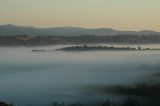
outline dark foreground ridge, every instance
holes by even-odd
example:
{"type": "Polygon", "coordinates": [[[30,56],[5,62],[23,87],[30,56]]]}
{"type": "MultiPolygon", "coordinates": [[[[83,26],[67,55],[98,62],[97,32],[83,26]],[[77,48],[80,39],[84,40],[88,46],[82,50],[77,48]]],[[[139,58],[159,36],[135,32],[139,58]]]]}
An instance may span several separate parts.
{"type": "MultiPolygon", "coordinates": [[[[72,103],[67,104],[63,102],[54,102],[50,104],[46,105],[39,105],[42,106],[158,106],[160,105],[159,102],[146,103],[142,103],[135,99],[131,97],[129,97],[125,99],[120,103],[117,103],[109,99],[103,102],[95,103],[85,104],[80,102],[72,103]]],[[[12,104],[14,103],[10,104],[6,103],[7,102],[0,102],[0,106],[18,106],[20,105],[12,104]]],[[[26,105],[29,106],[39,106],[37,105],[26,105]]]]}

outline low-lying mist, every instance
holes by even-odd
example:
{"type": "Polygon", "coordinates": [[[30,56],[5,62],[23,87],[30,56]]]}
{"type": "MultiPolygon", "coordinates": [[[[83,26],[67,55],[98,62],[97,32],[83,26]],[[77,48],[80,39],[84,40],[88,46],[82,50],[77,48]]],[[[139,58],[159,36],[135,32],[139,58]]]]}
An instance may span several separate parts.
{"type": "MultiPolygon", "coordinates": [[[[117,85],[132,85],[140,83],[152,83],[158,79],[150,76],[159,72],[160,68],[160,51],[111,51],[73,52],[64,52],[60,51],[46,52],[31,52],[35,47],[0,47],[0,86],[0,100],[16,103],[20,105],[33,104],[49,104],[55,101],[66,102],[74,102],[79,101],[84,103],[94,101],[96,102],[105,100],[108,98],[114,98],[114,96],[110,94],[106,95],[102,94],[97,90],[92,91],[92,87],[112,86],[117,85]]],[[[49,50],[54,50],[63,46],[47,46],[45,47],[36,47],[37,48],[41,48],[49,50]]]]}

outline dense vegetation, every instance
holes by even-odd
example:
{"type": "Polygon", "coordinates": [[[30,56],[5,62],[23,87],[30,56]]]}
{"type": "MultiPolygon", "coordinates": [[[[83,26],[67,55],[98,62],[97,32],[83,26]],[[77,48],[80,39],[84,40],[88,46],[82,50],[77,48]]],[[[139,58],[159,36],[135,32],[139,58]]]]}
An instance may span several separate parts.
{"type": "Polygon", "coordinates": [[[84,44],[91,43],[116,43],[133,44],[149,44],[160,43],[160,35],[145,35],[147,36],[141,35],[124,35],[106,36],[96,36],[92,35],[74,36],[37,36],[21,35],[18,35],[14,36],[0,36],[0,45],[7,45],[11,46],[16,45],[23,45],[27,46],[38,45],[46,45],[63,44],[79,44],[86,43],[84,44]]]}
{"type": "Polygon", "coordinates": [[[5,102],[0,102],[0,106],[13,106],[13,104],[9,104],[5,102]]]}
{"type": "MultiPolygon", "coordinates": [[[[135,48],[125,47],[116,47],[110,46],[112,47],[102,46],[89,46],[85,45],[83,46],[79,46],[65,47],[60,49],[56,49],[59,51],[63,50],[61,51],[84,51],[97,50],[139,50],[135,48]]],[[[140,46],[139,49],[141,49],[140,46]]]]}

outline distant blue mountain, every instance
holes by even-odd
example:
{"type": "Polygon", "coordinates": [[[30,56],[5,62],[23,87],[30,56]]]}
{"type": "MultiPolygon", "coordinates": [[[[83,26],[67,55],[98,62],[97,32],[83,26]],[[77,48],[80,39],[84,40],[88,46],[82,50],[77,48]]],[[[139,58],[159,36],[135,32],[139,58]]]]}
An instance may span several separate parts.
{"type": "Polygon", "coordinates": [[[13,35],[25,35],[38,36],[36,35],[43,36],[53,35],[62,36],[72,36],[89,35],[93,35],[106,36],[122,34],[141,35],[160,35],[160,32],[151,31],[147,30],[139,31],[120,31],[108,28],[101,28],[93,29],[77,27],[60,27],[44,28],[37,28],[30,26],[19,26],[13,25],[7,24],[9,25],[0,25],[0,35],[6,36],[13,35]]]}

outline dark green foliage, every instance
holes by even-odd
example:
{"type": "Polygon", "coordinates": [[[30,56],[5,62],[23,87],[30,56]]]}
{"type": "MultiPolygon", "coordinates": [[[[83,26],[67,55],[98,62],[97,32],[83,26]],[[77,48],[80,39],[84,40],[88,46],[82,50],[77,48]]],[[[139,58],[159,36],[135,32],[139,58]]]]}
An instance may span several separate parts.
{"type": "Polygon", "coordinates": [[[0,106],[13,106],[13,104],[9,104],[5,102],[0,102],[0,106]]]}
{"type": "Polygon", "coordinates": [[[131,87],[117,86],[111,88],[110,90],[111,90],[116,93],[124,94],[129,95],[139,95],[143,96],[156,97],[160,98],[160,85],[152,85],[138,84],[138,85],[131,87]]]}
{"type": "Polygon", "coordinates": [[[113,106],[113,103],[109,100],[108,100],[101,105],[103,106],[113,106]]]}
{"type": "Polygon", "coordinates": [[[124,102],[123,106],[137,106],[139,105],[135,102],[137,101],[132,98],[128,97],[124,102]]]}
{"type": "MultiPolygon", "coordinates": [[[[141,101],[143,105],[143,103],[147,103],[151,104],[148,106],[160,106],[160,86],[159,84],[153,85],[138,84],[135,86],[130,87],[122,86],[116,86],[109,88],[105,89],[116,94],[117,96],[117,94],[124,95],[128,96],[128,95],[137,97],[141,97],[139,99],[140,103],[141,101]],[[148,98],[149,101],[145,101],[144,102],[143,97],[148,98]]],[[[130,100],[131,102],[131,99],[128,99],[128,101],[130,100]]],[[[136,105],[138,104],[134,105],[132,106],[138,106],[136,105]]],[[[127,106],[126,104],[125,106],[127,106]]]]}
{"type": "Polygon", "coordinates": [[[160,43],[160,35],[123,35],[105,36],[97,36],[91,35],[73,36],[38,36],[20,35],[16,35],[14,36],[0,36],[0,45],[9,46],[20,45],[27,46],[42,45],[46,45],[63,44],[79,44],[96,43],[115,43],[132,44],[149,44],[160,43]]]}
{"type": "Polygon", "coordinates": [[[70,51],[81,51],[94,50],[138,50],[136,48],[124,47],[114,47],[110,46],[112,47],[102,46],[89,46],[86,45],[82,46],[77,46],[67,47],[59,49],[56,50],[70,51]]]}

